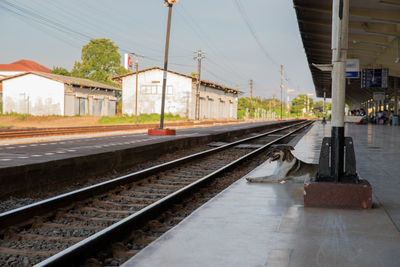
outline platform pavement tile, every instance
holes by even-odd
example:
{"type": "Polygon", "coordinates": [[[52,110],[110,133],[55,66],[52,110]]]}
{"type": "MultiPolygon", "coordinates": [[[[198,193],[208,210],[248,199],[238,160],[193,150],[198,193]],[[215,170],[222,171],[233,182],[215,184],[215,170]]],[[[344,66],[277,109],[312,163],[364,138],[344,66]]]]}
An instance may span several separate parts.
{"type": "MultiPolygon", "coordinates": [[[[286,266],[400,266],[398,254],[400,250],[400,238],[399,233],[391,222],[393,218],[400,221],[397,205],[396,191],[386,187],[397,184],[391,179],[385,183],[386,172],[370,163],[370,159],[366,156],[364,160],[360,160],[361,172],[375,184],[375,193],[384,206],[369,210],[341,210],[306,208],[299,204],[300,196],[295,194],[297,185],[289,184],[247,184],[244,179],[240,180],[198,210],[129,261],[123,266],[271,266],[277,266],[281,263],[286,266]],[[392,218],[387,217],[384,207],[391,214],[392,218]]],[[[303,146],[312,145],[318,146],[318,135],[329,128],[316,126],[309,132],[312,138],[303,138],[299,144],[303,146]]],[[[351,125],[349,130],[350,134],[353,130],[351,125]]],[[[369,152],[359,150],[363,153],[369,152]]]]}
{"type": "Polygon", "coordinates": [[[318,233],[335,232],[339,230],[344,233],[358,233],[363,234],[367,233],[372,236],[392,236],[394,235],[398,237],[400,242],[400,235],[390,219],[382,208],[377,208],[370,210],[363,210],[359,211],[338,209],[305,208],[303,215],[299,221],[298,230],[299,232],[318,233]]]}
{"type": "Polygon", "coordinates": [[[347,234],[339,231],[333,234],[328,233],[310,235],[312,234],[297,235],[291,244],[294,249],[288,266],[303,267],[315,266],[328,267],[346,266],[357,267],[375,267],[400,266],[400,259],[397,252],[400,251],[400,243],[398,237],[380,236],[371,236],[367,233],[357,234],[347,234]]]}

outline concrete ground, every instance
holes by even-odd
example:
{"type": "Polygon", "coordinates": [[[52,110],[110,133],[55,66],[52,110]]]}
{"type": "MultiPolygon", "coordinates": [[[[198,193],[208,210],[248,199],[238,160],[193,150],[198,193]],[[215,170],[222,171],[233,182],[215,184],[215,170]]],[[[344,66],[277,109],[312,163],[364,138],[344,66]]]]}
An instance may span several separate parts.
{"type": "MultiPolygon", "coordinates": [[[[400,266],[400,234],[398,230],[400,222],[400,180],[398,175],[400,167],[396,160],[400,158],[400,127],[348,124],[346,133],[354,139],[359,174],[365,179],[369,180],[373,187],[375,208],[368,210],[350,210],[307,208],[303,207],[303,185],[294,183],[278,184],[249,184],[243,178],[222,192],[135,256],[123,266],[280,266],[400,266]]],[[[298,143],[294,152],[299,158],[309,162],[317,162],[322,138],[330,133],[330,126],[317,123],[298,143]]],[[[255,177],[271,173],[274,168],[274,164],[264,163],[248,175],[255,177]]]]}

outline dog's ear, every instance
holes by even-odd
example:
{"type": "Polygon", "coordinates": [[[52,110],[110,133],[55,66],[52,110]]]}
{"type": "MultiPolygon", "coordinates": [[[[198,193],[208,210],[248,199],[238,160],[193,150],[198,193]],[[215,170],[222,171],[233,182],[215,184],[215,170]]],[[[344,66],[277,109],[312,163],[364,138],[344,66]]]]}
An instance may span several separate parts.
{"type": "Polygon", "coordinates": [[[291,146],[289,147],[285,150],[285,156],[286,156],[288,161],[290,162],[294,159],[294,155],[291,153],[291,149],[292,151],[293,149],[291,146]]]}

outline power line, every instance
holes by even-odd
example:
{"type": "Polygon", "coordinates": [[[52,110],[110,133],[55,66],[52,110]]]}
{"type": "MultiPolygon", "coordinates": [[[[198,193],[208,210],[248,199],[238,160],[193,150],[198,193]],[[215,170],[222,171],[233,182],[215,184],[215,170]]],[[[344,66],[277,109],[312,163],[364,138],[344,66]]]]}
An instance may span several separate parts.
{"type": "Polygon", "coordinates": [[[235,74],[237,76],[242,76],[242,74],[238,73],[229,66],[233,64],[230,64],[225,61],[230,61],[223,52],[214,45],[213,45],[211,41],[204,32],[187,9],[186,9],[182,3],[178,6],[182,9],[183,13],[180,13],[179,9],[177,9],[178,14],[187,22],[186,26],[190,27],[197,36],[211,51],[215,55],[223,56],[222,57],[225,62],[225,68],[230,70],[230,72],[235,74]],[[185,17],[187,16],[188,18],[185,17]]]}
{"type": "MultiPolygon", "coordinates": [[[[2,0],[0,3],[0,8],[5,10],[13,14],[18,16],[25,21],[29,20],[34,22],[48,30],[48,29],[52,29],[80,42],[87,42],[92,39],[95,39],[91,35],[75,30],[71,27],[65,26],[65,23],[58,22],[58,21],[49,17],[45,17],[36,10],[30,7],[30,9],[24,7],[24,6],[11,3],[6,0],[2,0]]],[[[147,60],[160,62],[160,60],[153,57],[143,56],[143,58],[147,60]]],[[[122,52],[129,52],[133,50],[126,47],[119,46],[122,52]]],[[[49,34],[53,37],[65,43],[65,38],[60,38],[53,34],[49,34]]],[[[170,64],[175,65],[184,66],[184,64],[174,63],[170,64]]],[[[72,43],[66,42],[75,47],[77,46],[70,44],[72,43]]]]}
{"type": "Polygon", "coordinates": [[[234,0],[235,3],[242,18],[251,34],[253,38],[256,42],[259,47],[268,60],[272,62],[273,64],[278,66],[279,65],[270,55],[267,50],[262,43],[259,38],[251,23],[249,18],[240,0],[234,0]]]}

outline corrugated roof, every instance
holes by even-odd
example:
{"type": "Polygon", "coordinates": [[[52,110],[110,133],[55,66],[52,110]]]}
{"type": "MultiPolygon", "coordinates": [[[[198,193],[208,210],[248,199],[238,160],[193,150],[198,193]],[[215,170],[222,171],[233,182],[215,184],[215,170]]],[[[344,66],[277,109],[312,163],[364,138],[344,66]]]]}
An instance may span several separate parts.
{"type": "MultiPolygon", "coordinates": [[[[389,87],[385,89],[379,88],[361,88],[362,83],[360,78],[347,79],[346,86],[346,104],[352,104],[359,105],[360,102],[371,100],[375,91],[383,91],[391,96],[394,92],[393,87],[394,77],[400,77],[400,64],[396,63],[396,58],[400,57],[397,52],[399,43],[398,42],[400,34],[400,0],[351,0],[349,3],[349,30],[348,39],[347,58],[359,59],[360,65],[360,69],[376,69],[384,68],[389,70],[389,87]]],[[[327,97],[331,97],[331,86],[332,84],[330,71],[322,71],[312,64],[324,65],[332,63],[332,49],[331,45],[332,33],[332,0],[293,0],[294,6],[296,11],[299,28],[310,70],[312,74],[317,96],[322,97],[325,90],[327,97]]]]}
{"type": "Polygon", "coordinates": [[[61,82],[66,84],[75,85],[94,88],[98,88],[114,90],[118,90],[120,91],[121,89],[108,85],[86,79],[67,76],[59,75],[48,73],[32,71],[28,71],[30,72],[26,72],[1,79],[0,82],[18,77],[29,74],[33,74],[50,79],[56,81],[61,82]]]}
{"type": "Polygon", "coordinates": [[[50,69],[33,61],[23,59],[9,64],[0,64],[0,71],[38,71],[48,73],[52,72],[51,71],[50,69]]]}
{"type": "MultiPolygon", "coordinates": [[[[201,84],[206,86],[225,91],[231,93],[238,94],[242,93],[241,91],[234,89],[226,87],[227,86],[220,85],[214,82],[212,82],[205,80],[201,80],[201,84]]],[[[112,78],[112,80],[119,82],[125,77],[136,74],[136,72],[132,72],[118,76],[112,78]]],[[[137,71],[139,72],[137,73],[141,73],[153,70],[162,70],[163,72],[163,68],[156,66],[153,67],[137,71]]],[[[195,78],[191,76],[176,72],[168,70],[168,72],[191,79],[193,80],[191,81],[196,81],[196,78],[195,78]]]]}

